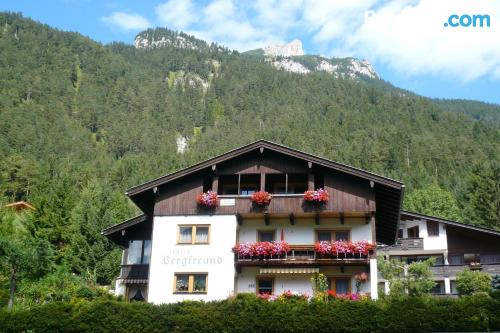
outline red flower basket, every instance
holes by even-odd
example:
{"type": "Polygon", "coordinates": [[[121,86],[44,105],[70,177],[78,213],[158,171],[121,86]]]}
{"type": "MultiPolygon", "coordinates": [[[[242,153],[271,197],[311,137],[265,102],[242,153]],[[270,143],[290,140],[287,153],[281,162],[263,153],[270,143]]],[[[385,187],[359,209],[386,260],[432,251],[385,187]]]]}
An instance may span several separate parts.
{"type": "Polygon", "coordinates": [[[326,190],[319,188],[321,189],[313,190],[309,190],[305,192],[304,193],[303,197],[305,202],[314,203],[318,203],[323,204],[329,201],[329,194],[326,190]]]}
{"type": "Polygon", "coordinates": [[[196,201],[199,206],[202,206],[208,208],[214,208],[217,206],[218,202],[218,196],[216,192],[212,191],[208,191],[208,192],[201,193],[197,195],[196,201]]]}
{"type": "Polygon", "coordinates": [[[262,206],[268,205],[271,201],[271,196],[268,192],[264,191],[260,191],[253,193],[250,199],[251,199],[252,202],[257,205],[262,206]]]}

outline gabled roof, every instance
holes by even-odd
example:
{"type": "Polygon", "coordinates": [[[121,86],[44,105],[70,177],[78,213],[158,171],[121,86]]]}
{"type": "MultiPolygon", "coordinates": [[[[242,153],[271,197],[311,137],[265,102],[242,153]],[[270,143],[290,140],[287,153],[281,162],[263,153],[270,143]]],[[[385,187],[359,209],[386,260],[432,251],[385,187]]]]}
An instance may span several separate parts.
{"type": "Polygon", "coordinates": [[[500,232],[495,230],[478,226],[467,224],[460,222],[445,219],[433,216],[412,212],[406,211],[402,211],[401,216],[404,217],[408,217],[437,222],[461,228],[482,232],[497,236],[500,236],[500,232]]]}
{"type": "Polygon", "coordinates": [[[393,244],[396,239],[404,192],[404,184],[399,181],[344,164],[333,161],[314,155],[265,140],[258,141],[245,145],[178,171],[141,184],[128,189],[126,193],[131,199],[147,216],[151,217],[154,209],[155,195],[155,190],[161,186],[166,187],[171,182],[211,168],[223,162],[248,154],[264,150],[278,153],[329,169],[366,180],[372,183],[376,199],[377,241],[388,244],[393,244]]]}
{"type": "Polygon", "coordinates": [[[329,168],[362,178],[394,188],[399,189],[404,186],[403,183],[386,177],[344,164],[330,160],[275,143],[265,140],[259,140],[254,142],[227,152],[199,163],[173,173],[162,176],[158,178],[133,187],[128,189],[126,193],[130,197],[184,176],[244,154],[257,149],[263,148],[278,152],[283,154],[301,159],[329,168]]]}

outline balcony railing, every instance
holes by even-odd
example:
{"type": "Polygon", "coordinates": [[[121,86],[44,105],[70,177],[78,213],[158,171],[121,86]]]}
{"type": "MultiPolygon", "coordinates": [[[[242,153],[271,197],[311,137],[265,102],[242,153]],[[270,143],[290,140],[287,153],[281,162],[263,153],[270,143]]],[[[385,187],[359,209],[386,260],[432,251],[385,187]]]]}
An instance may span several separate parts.
{"type": "Polygon", "coordinates": [[[136,264],[132,265],[121,265],[121,272],[119,278],[125,280],[126,283],[147,283],[148,279],[149,271],[149,264],[136,264]]]}
{"type": "Polygon", "coordinates": [[[384,248],[384,250],[423,250],[423,238],[399,238],[394,245],[384,248]]]}
{"type": "Polygon", "coordinates": [[[285,254],[277,256],[272,256],[248,257],[235,254],[235,265],[240,266],[268,266],[291,265],[305,265],[309,264],[314,265],[351,264],[368,264],[369,260],[369,256],[367,255],[351,254],[335,256],[331,255],[321,255],[314,250],[314,245],[291,245],[290,250],[285,254]]]}

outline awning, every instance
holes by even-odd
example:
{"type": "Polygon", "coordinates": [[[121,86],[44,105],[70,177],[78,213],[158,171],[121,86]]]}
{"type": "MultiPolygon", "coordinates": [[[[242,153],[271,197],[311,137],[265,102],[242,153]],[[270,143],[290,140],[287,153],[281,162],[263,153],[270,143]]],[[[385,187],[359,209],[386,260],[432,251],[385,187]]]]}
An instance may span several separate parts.
{"type": "Polygon", "coordinates": [[[122,283],[127,284],[147,284],[148,282],[148,280],[146,279],[122,279],[122,283]]]}
{"type": "Polygon", "coordinates": [[[314,268],[306,267],[302,268],[298,267],[283,267],[281,268],[261,268],[259,272],[261,274],[310,274],[319,273],[319,268],[314,268]]]}

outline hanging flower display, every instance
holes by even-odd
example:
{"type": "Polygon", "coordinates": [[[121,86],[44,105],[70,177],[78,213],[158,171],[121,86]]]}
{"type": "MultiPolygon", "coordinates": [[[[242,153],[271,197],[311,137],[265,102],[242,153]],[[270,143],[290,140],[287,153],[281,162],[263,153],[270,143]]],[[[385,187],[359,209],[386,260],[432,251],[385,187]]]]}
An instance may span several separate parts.
{"type": "Polygon", "coordinates": [[[305,201],[311,203],[325,203],[329,201],[329,193],[325,190],[321,188],[319,189],[306,191],[303,196],[304,200],[305,201]]]}
{"type": "Polygon", "coordinates": [[[272,256],[279,256],[284,255],[290,251],[290,247],[289,244],[283,241],[278,242],[258,242],[252,243],[248,242],[244,243],[240,243],[233,247],[233,252],[237,254],[239,257],[246,258],[250,258],[272,256]]]}
{"type": "Polygon", "coordinates": [[[271,201],[271,196],[268,192],[264,191],[259,191],[254,193],[253,193],[250,198],[253,203],[257,205],[262,206],[268,205],[271,201]]]}
{"type": "Polygon", "coordinates": [[[326,255],[341,256],[345,257],[348,255],[354,255],[365,256],[369,254],[369,252],[375,248],[375,246],[366,241],[359,241],[355,242],[345,241],[322,241],[315,244],[315,252],[322,255],[326,255]]]}
{"type": "Polygon", "coordinates": [[[196,201],[198,205],[203,206],[209,208],[213,208],[217,206],[218,200],[218,196],[216,192],[212,191],[206,191],[208,192],[201,193],[197,195],[196,201]]]}
{"type": "Polygon", "coordinates": [[[368,280],[368,276],[367,273],[363,272],[361,273],[359,273],[354,276],[355,281],[360,282],[366,282],[368,280]]]}

